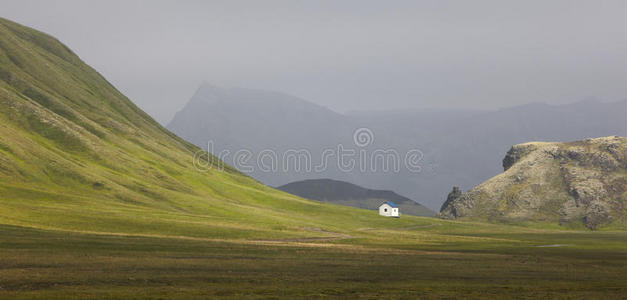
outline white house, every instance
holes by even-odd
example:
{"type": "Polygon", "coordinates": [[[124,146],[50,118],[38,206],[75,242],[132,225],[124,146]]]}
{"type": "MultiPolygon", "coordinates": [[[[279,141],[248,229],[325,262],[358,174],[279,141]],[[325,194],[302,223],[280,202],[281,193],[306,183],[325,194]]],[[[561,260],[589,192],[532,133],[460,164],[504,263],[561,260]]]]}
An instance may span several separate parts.
{"type": "Polygon", "coordinates": [[[390,201],[389,201],[382,203],[379,207],[379,213],[381,216],[392,217],[400,217],[400,212],[398,206],[394,203],[390,201]]]}

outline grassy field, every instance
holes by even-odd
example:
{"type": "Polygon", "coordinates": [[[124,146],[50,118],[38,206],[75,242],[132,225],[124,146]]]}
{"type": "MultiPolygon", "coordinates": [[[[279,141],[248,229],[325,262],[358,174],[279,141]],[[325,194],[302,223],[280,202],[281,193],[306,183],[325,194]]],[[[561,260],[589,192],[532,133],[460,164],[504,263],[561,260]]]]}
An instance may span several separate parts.
{"type": "Polygon", "coordinates": [[[355,233],[357,237],[340,236],[327,240],[244,240],[222,241],[201,238],[79,233],[68,231],[49,231],[13,226],[0,226],[0,299],[129,298],[137,299],[252,298],[258,299],[307,298],[515,298],[613,299],[623,298],[627,291],[625,280],[627,273],[627,232],[597,232],[563,231],[482,224],[458,223],[418,218],[416,220],[433,223],[374,232],[367,228],[355,233]]]}

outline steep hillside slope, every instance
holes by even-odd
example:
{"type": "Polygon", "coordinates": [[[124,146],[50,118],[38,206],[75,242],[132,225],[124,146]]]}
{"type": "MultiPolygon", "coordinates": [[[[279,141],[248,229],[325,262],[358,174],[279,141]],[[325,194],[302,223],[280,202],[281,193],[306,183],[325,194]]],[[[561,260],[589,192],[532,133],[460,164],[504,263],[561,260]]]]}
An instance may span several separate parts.
{"type": "Polygon", "coordinates": [[[384,201],[391,201],[397,204],[400,208],[402,214],[421,216],[433,216],[434,212],[414,201],[408,198],[402,196],[392,191],[384,190],[374,190],[365,188],[346,182],[327,179],[316,179],[293,182],[276,188],[304,198],[320,201],[367,209],[377,209],[384,201]]]}
{"type": "Polygon", "coordinates": [[[533,142],[513,146],[503,161],[505,172],[483,183],[464,194],[450,197],[443,206],[439,215],[443,218],[461,218],[465,217],[498,221],[533,221],[556,222],[563,224],[583,224],[592,230],[601,225],[616,222],[621,223],[625,221],[627,200],[627,138],[619,137],[605,137],[567,143],[559,143],[533,142]]]}
{"type": "Polygon", "coordinates": [[[313,231],[305,228],[324,228],[328,230],[356,227],[379,222],[385,227],[387,222],[366,211],[305,200],[270,188],[205,155],[195,156],[199,150],[161,127],[59,41],[47,35],[4,19],[0,19],[0,223],[41,228],[96,232],[118,232],[163,235],[197,236],[207,238],[260,238],[322,235],[321,231],[313,231]]]}

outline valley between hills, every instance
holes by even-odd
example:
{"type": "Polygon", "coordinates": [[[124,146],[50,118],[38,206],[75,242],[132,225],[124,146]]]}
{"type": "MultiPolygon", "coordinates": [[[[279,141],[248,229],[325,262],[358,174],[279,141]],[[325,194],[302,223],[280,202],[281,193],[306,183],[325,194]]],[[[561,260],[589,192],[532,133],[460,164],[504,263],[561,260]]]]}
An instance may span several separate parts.
{"type": "MultiPolygon", "coordinates": [[[[193,163],[201,149],[180,138],[157,123],[68,48],[53,37],[5,19],[0,19],[0,299],[173,299],[412,298],[622,298],[627,292],[627,236],[620,213],[611,212],[612,222],[602,222],[593,231],[582,226],[562,226],[556,222],[521,222],[498,218],[480,221],[472,218],[448,219],[404,215],[400,218],[382,218],[375,211],[309,200],[269,187],[229,166],[222,169],[213,157],[205,153],[207,170],[199,171],[193,163]]],[[[471,202],[474,192],[450,202],[455,209],[471,202]]],[[[613,191],[610,206],[624,200],[619,192],[613,191]]],[[[509,203],[522,203],[525,199],[512,198],[509,203]]]]}

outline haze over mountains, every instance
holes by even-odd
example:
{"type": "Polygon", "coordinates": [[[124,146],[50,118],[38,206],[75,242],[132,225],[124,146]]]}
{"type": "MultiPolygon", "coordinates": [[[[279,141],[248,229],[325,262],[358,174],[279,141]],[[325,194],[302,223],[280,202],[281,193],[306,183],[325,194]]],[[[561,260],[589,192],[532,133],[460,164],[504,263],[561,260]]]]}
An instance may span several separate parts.
{"type": "Polygon", "coordinates": [[[228,149],[231,155],[224,160],[238,167],[231,159],[238,150],[245,149],[253,154],[249,163],[239,167],[265,184],[276,186],[299,180],[321,178],[331,178],[377,189],[387,189],[406,195],[434,210],[438,210],[452,186],[459,186],[466,190],[501,172],[501,158],[512,145],[530,141],[568,141],[610,135],[627,135],[627,119],[623,116],[627,109],[627,100],[609,103],[590,100],[561,105],[534,103],[492,111],[468,110],[446,110],[391,112],[360,112],[341,114],[290,95],[275,92],[236,88],[222,88],[206,84],[201,86],[185,107],[176,115],[167,128],[187,140],[205,149],[211,140],[214,154],[228,149]],[[354,170],[346,173],[333,162],[317,171],[296,170],[290,166],[284,167],[280,158],[276,171],[263,170],[255,165],[259,153],[268,149],[280,154],[291,149],[305,149],[310,152],[313,166],[320,164],[323,150],[336,148],[339,144],[355,150],[366,150],[371,153],[377,149],[393,149],[402,154],[416,148],[424,154],[420,163],[420,173],[402,168],[396,172],[354,170]],[[360,128],[367,128],[374,134],[370,144],[363,148],[355,145],[353,133],[360,128]]]}
{"type": "MultiPolygon", "coordinates": [[[[589,101],[564,106],[528,105],[496,111],[458,110],[401,111],[339,113],[283,93],[203,85],[172,125],[215,154],[217,158],[163,127],[74,52],[93,64],[93,60],[71,41],[67,46],[54,37],[0,17],[0,299],[421,299],[482,298],[497,299],[623,299],[627,291],[627,138],[607,134],[624,134],[626,102],[604,103],[589,101]],[[474,184],[495,171],[500,173],[463,194],[456,186],[437,215],[417,202],[430,201],[435,209],[453,185],[474,184]],[[597,138],[568,142],[528,142],[509,148],[515,140],[576,138],[586,134],[597,138]],[[372,210],[387,200],[393,208],[391,218],[383,211],[372,210]],[[276,188],[245,174],[251,173],[267,182],[291,181],[276,188]],[[328,178],[295,181],[295,177],[328,178]]],[[[142,34],[103,9],[105,2],[20,1],[32,19],[71,20],[83,34],[82,42],[107,40],[92,24],[98,24],[117,37],[113,43],[92,44],[121,65],[163,50],[180,59],[147,60],[141,74],[163,74],[158,67],[174,67],[168,74],[183,82],[195,71],[181,61],[195,62],[195,67],[239,78],[248,74],[215,49],[234,41],[232,57],[268,79],[273,75],[254,61],[272,66],[312,87],[330,88],[306,77],[334,80],[321,69],[340,66],[362,76],[375,75],[385,80],[355,82],[359,93],[378,99],[366,86],[391,90],[378,104],[391,109],[395,92],[414,98],[412,91],[394,86],[391,71],[418,91],[423,85],[445,90],[459,101],[471,103],[471,91],[439,79],[457,76],[477,90],[485,89],[477,72],[466,73],[445,61],[472,62],[470,70],[484,68],[523,78],[535,73],[515,72],[505,64],[486,64],[476,56],[499,54],[503,62],[521,56],[560,76],[567,87],[589,90],[571,75],[582,73],[600,83],[624,79],[620,62],[607,54],[605,64],[586,59],[587,46],[568,52],[570,37],[548,29],[532,15],[545,14],[558,26],[571,27],[552,18],[556,13],[574,16],[571,10],[549,10],[544,4],[523,14],[505,4],[512,15],[494,14],[493,3],[483,5],[435,1],[423,8],[453,12],[451,20],[467,14],[469,6],[494,18],[480,27],[458,26],[474,40],[505,46],[513,51],[472,47],[467,38],[455,41],[464,47],[441,47],[435,52],[415,51],[411,43],[433,45],[436,40],[449,38],[447,19],[434,20],[438,26],[424,27],[433,39],[425,39],[391,11],[406,12],[404,20],[422,20],[426,14],[413,13],[401,2],[379,2],[392,26],[383,32],[406,32],[402,35],[373,34],[379,22],[366,22],[366,28],[355,20],[381,10],[343,1],[332,9],[309,1],[302,15],[293,13],[297,1],[233,3],[239,14],[219,9],[202,12],[197,5],[124,0],[113,4],[122,15],[139,8],[133,21],[147,28],[142,34]],[[363,51],[351,51],[340,43],[318,43],[313,32],[297,25],[317,9],[321,34],[349,23],[361,34],[363,51]],[[402,72],[403,60],[378,60],[374,53],[393,40],[401,51],[441,67],[438,75],[417,60],[413,66],[428,80],[402,72]],[[542,45],[533,35],[523,36],[500,25],[512,16],[519,27],[535,27],[555,43],[542,45]],[[515,44],[547,49],[560,58],[548,65],[515,44]],[[278,43],[270,37],[282,29],[293,29],[295,43],[278,43]],[[286,55],[278,50],[292,46],[321,60],[286,55]],[[515,45],[478,33],[505,31],[515,45]],[[248,27],[265,28],[248,40],[236,33],[248,27]],[[165,47],[140,48],[152,38],[159,39],[165,47]],[[211,42],[206,49],[189,42],[201,37],[211,42]],[[178,9],[194,12],[193,18],[176,17],[178,9]],[[258,10],[273,12],[267,20],[254,17],[258,10]],[[161,28],[178,28],[170,38],[161,28]],[[198,20],[209,20],[218,26],[212,29],[198,20]],[[337,19],[331,11],[351,12],[337,19]],[[116,33],[127,34],[134,43],[128,43],[116,33]],[[150,13],[157,6],[168,15],[150,13]],[[297,68],[299,58],[311,66],[297,68]],[[447,50],[471,55],[444,55],[447,50]],[[371,62],[386,68],[372,68],[371,62]]],[[[177,83],[140,75],[151,93],[161,93],[177,83]]],[[[504,80],[528,92],[543,93],[524,80],[504,80]]],[[[488,81],[488,85],[524,99],[511,85],[488,81]]],[[[595,19],[586,18],[581,24],[593,36],[595,19]]],[[[589,43],[593,48],[617,50],[618,43],[604,48],[599,39],[589,43]]],[[[500,95],[485,91],[490,101],[498,101],[500,95]]],[[[416,102],[441,100],[422,95],[416,102]]],[[[366,101],[364,97],[344,97],[348,101],[366,101]]],[[[552,87],[560,83],[533,78],[552,87]]],[[[3,14],[13,5],[2,1],[3,14]]],[[[350,90],[352,86],[336,82],[341,89],[350,90]]],[[[608,84],[608,93],[622,93],[608,84]]]]}

